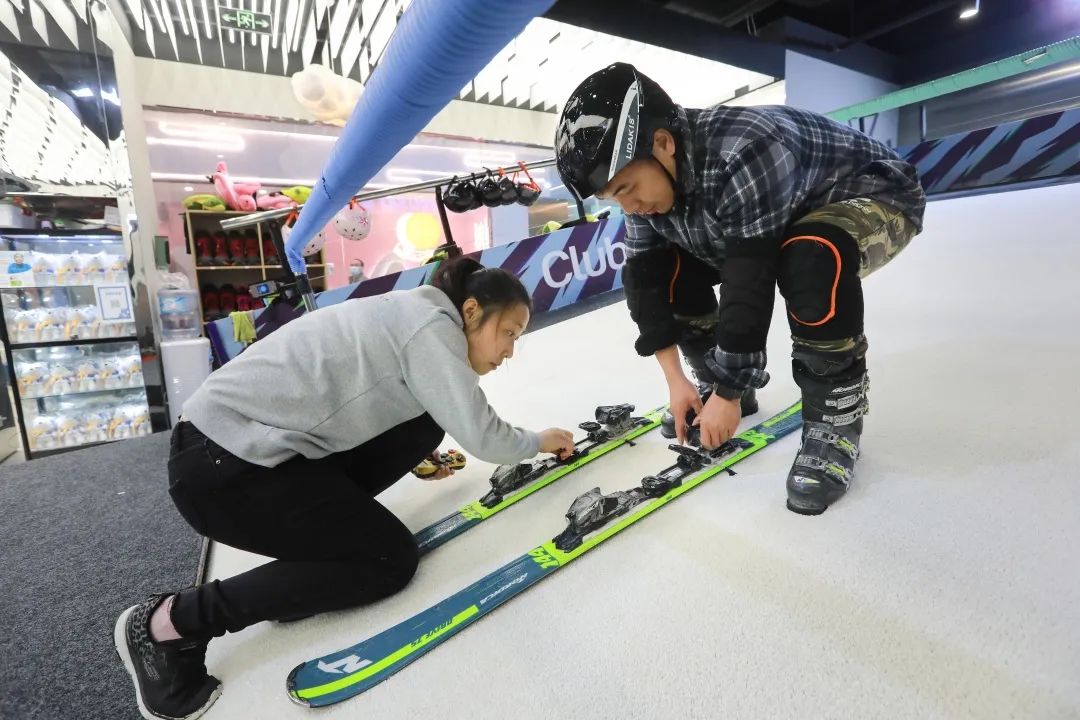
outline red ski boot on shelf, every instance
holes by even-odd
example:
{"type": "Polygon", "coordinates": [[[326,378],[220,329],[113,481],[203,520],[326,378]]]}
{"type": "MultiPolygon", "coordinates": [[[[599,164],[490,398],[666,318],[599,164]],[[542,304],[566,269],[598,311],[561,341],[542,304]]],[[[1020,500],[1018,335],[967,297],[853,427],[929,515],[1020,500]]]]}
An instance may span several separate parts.
{"type": "Polygon", "coordinates": [[[277,251],[272,241],[269,237],[264,237],[262,241],[263,248],[264,264],[268,266],[276,266],[280,265],[280,260],[278,256],[277,251]]]}
{"type": "Polygon", "coordinates": [[[261,264],[259,252],[259,240],[257,231],[254,229],[248,229],[245,234],[244,241],[244,264],[250,266],[257,266],[261,264]]]}
{"type": "Polygon", "coordinates": [[[252,298],[247,289],[245,287],[237,290],[236,299],[236,309],[240,312],[246,312],[252,310],[252,298]]]}
{"type": "Polygon", "coordinates": [[[220,313],[222,317],[226,317],[237,309],[236,304],[236,292],[232,285],[227,284],[222,286],[219,292],[220,300],[220,313]]]}
{"type": "Polygon", "coordinates": [[[228,241],[229,265],[241,265],[245,264],[244,254],[245,246],[244,236],[239,232],[234,230],[228,233],[228,241]]]}
{"type": "Polygon", "coordinates": [[[202,288],[202,302],[204,318],[205,323],[221,318],[220,297],[218,291],[214,285],[204,285],[202,288]]]}
{"type": "Polygon", "coordinates": [[[213,237],[213,264],[221,266],[229,265],[228,242],[226,234],[222,231],[217,231],[213,237]]]}
{"type": "Polygon", "coordinates": [[[212,263],[212,254],[211,249],[212,243],[212,239],[208,231],[202,230],[196,230],[194,239],[195,243],[196,259],[196,265],[200,267],[210,266],[212,263]]]}

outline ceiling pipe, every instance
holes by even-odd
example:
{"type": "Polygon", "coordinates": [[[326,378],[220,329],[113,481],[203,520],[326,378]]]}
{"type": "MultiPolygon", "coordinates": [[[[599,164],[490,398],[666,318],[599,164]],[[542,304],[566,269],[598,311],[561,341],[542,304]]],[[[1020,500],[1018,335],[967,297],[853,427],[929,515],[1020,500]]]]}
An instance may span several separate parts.
{"type": "Polygon", "coordinates": [[[851,38],[840,44],[834,45],[829,48],[833,52],[841,51],[857,44],[864,43],[941,11],[947,8],[959,5],[958,0],[943,0],[932,5],[907,15],[897,20],[851,38]]]}

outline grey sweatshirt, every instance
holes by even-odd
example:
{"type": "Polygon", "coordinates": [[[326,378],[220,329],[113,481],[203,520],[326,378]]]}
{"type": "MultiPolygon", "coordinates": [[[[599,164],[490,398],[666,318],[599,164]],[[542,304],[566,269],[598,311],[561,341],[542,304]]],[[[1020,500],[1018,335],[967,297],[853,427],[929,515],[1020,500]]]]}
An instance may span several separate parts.
{"type": "Polygon", "coordinates": [[[467,359],[467,343],[460,314],[443,291],[429,286],[339,303],[296,319],[255,344],[211,375],[183,406],[184,416],[213,441],[241,459],[270,468],[297,455],[313,459],[348,450],[426,412],[471,455],[493,463],[514,463],[538,453],[539,439],[535,433],[512,426],[500,418],[489,404],[467,359]]]}

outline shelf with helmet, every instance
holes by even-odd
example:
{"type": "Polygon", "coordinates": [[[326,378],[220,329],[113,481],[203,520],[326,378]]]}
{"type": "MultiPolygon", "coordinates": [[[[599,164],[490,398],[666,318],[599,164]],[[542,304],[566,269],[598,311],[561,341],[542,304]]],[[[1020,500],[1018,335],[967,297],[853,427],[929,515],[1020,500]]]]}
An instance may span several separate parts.
{"type": "MultiPolygon", "coordinates": [[[[282,270],[281,258],[266,229],[260,225],[251,226],[243,230],[224,231],[220,225],[222,219],[247,215],[244,211],[186,210],[183,214],[188,251],[194,262],[195,284],[199,291],[202,318],[207,322],[224,317],[235,311],[245,311],[263,307],[263,301],[251,295],[248,289],[251,285],[277,276],[282,270]]],[[[311,268],[324,268],[321,243],[311,254],[311,268]]]]}

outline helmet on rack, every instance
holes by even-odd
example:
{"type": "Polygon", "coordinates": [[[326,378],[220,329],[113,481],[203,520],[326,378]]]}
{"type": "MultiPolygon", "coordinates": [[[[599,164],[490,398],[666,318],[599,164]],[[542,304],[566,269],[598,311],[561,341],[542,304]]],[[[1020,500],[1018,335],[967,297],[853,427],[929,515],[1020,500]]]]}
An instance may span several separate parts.
{"type": "Polygon", "coordinates": [[[604,187],[617,172],[635,159],[652,157],[653,137],[657,129],[667,129],[678,139],[678,107],[658,84],[627,63],[615,63],[587,77],[568,98],[558,122],[554,144],[558,171],[566,187],[581,199],[588,198],[604,187]]]}
{"type": "Polygon", "coordinates": [[[471,178],[459,180],[454,176],[443,195],[443,203],[448,210],[457,213],[463,213],[478,208],[481,204],[476,187],[471,178]]]}
{"type": "Polygon", "coordinates": [[[520,205],[531,206],[538,200],[541,194],[541,190],[539,186],[530,180],[528,183],[517,183],[516,187],[517,201],[520,205]]]}
{"type": "Polygon", "coordinates": [[[507,205],[514,204],[518,198],[517,188],[515,183],[509,176],[503,175],[499,181],[499,186],[501,193],[501,205],[507,205]]]}
{"type": "Polygon", "coordinates": [[[502,205],[503,192],[497,179],[493,176],[489,170],[487,175],[477,184],[480,198],[483,204],[488,207],[496,207],[502,205]]]}

